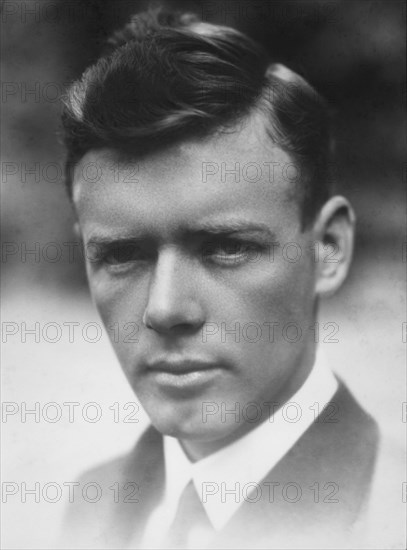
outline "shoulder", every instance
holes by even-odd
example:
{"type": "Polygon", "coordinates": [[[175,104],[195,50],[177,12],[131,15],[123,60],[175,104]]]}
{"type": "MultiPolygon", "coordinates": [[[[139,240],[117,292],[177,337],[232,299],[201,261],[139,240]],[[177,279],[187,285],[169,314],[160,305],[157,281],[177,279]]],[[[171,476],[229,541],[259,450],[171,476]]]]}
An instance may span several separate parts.
{"type": "Polygon", "coordinates": [[[149,468],[154,459],[159,459],[162,453],[162,435],[150,425],[138,438],[135,444],[129,452],[113,459],[102,463],[91,468],[86,471],[80,476],[79,481],[96,480],[94,481],[108,482],[112,480],[119,481],[132,479],[136,476],[143,476],[149,468]]]}
{"type": "Polygon", "coordinates": [[[119,477],[126,469],[126,465],[133,450],[130,451],[130,452],[105,462],[96,465],[82,472],[77,480],[82,484],[85,483],[98,482],[119,477]]]}
{"type": "Polygon", "coordinates": [[[130,531],[141,517],[143,511],[149,508],[149,499],[157,493],[162,484],[163,472],[162,436],[150,426],[140,437],[130,452],[96,466],[84,472],[76,481],[72,498],[69,504],[63,521],[60,548],[108,548],[120,546],[130,531]]]}
{"type": "Polygon", "coordinates": [[[406,537],[406,525],[405,521],[406,507],[406,489],[405,474],[406,454],[401,445],[392,438],[386,435],[381,435],[372,482],[370,496],[366,510],[367,531],[371,537],[371,548],[378,548],[388,547],[395,548],[404,548],[406,537]]]}
{"type": "Polygon", "coordinates": [[[406,451],[396,440],[384,434],[381,439],[376,465],[373,488],[380,496],[380,492],[389,496],[394,495],[393,501],[399,504],[403,499],[405,504],[407,495],[406,490],[405,472],[406,462],[406,451]]]}

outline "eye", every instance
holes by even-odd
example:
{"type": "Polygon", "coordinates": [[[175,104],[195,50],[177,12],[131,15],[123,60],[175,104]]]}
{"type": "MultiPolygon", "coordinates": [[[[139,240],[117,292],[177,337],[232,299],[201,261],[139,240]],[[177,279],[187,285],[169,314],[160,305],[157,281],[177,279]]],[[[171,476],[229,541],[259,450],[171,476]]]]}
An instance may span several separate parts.
{"type": "Polygon", "coordinates": [[[102,252],[100,259],[101,262],[110,266],[118,266],[127,264],[132,262],[143,261],[147,259],[147,254],[139,245],[132,243],[124,243],[122,244],[112,245],[102,252]]]}
{"type": "Polygon", "coordinates": [[[233,238],[218,238],[204,244],[203,257],[205,261],[211,261],[215,263],[232,265],[242,263],[248,260],[253,253],[253,251],[259,251],[259,245],[252,242],[248,242],[233,238]]]}

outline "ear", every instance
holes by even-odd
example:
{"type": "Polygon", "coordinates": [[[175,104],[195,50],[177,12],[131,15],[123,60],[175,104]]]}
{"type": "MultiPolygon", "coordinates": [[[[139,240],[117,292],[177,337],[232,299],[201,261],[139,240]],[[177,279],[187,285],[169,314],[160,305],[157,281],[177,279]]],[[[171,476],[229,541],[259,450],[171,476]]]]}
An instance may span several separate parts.
{"type": "Polygon", "coordinates": [[[326,202],[319,212],[314,224],[314,234],[317,244],[315,250],[315,259],[317,263],[316,280],[316,294],[322,297],[334,294],[343,283],[348,273],[352,259],[355,227],[355,214],[349,202],[343,196],[334,196],[326,202]]]}

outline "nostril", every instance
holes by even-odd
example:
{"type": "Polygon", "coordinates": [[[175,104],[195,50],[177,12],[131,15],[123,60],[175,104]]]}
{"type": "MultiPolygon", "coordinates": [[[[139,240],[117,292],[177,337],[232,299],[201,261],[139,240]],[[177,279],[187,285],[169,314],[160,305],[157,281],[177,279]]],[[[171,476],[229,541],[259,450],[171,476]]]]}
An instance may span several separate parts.
{"type": "Polygon", "coordinates": [[[197,328],[195,324],[186,323],[182,323],[177,325],[172,329],[177,333],[183,333],[185,334],[195,332],[197,328]]]}
{"type": "Polygon", "coordinates": [[[203,313],[200,308],[197,310],[197,304],[192,304],[188,307],[186,304],[183,309],[171,311],[168,310],[147,308],[143,316],[142,321],[146,328],[154,330],[159,333],[170,333],[174,335],[191,334],[196,332],[203,323],[203,313]]]}
{"type": "Polygon", "coordinates": [[[150,329],[154,329],[149,321],[147,313],[147,308],[144,312],[142,319],[142,323],[144,324],[146,328],[150,329]]]}

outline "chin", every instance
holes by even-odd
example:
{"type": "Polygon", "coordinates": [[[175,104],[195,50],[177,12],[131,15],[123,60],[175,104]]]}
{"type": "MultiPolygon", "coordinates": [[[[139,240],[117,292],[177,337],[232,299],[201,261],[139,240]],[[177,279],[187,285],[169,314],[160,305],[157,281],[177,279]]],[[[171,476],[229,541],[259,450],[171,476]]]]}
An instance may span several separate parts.
{"type": "Polygon", "coordinates": [[[189,417],[176,417],[168,415],[149,415],[151,421],[154,426],[161,434],[170,436],[181,440],[207,443],[219,441],[232,437],[239,427],[238,423],[223,423],[218,420],[204,423],[201,417],[197,418],[189,417]]]}

